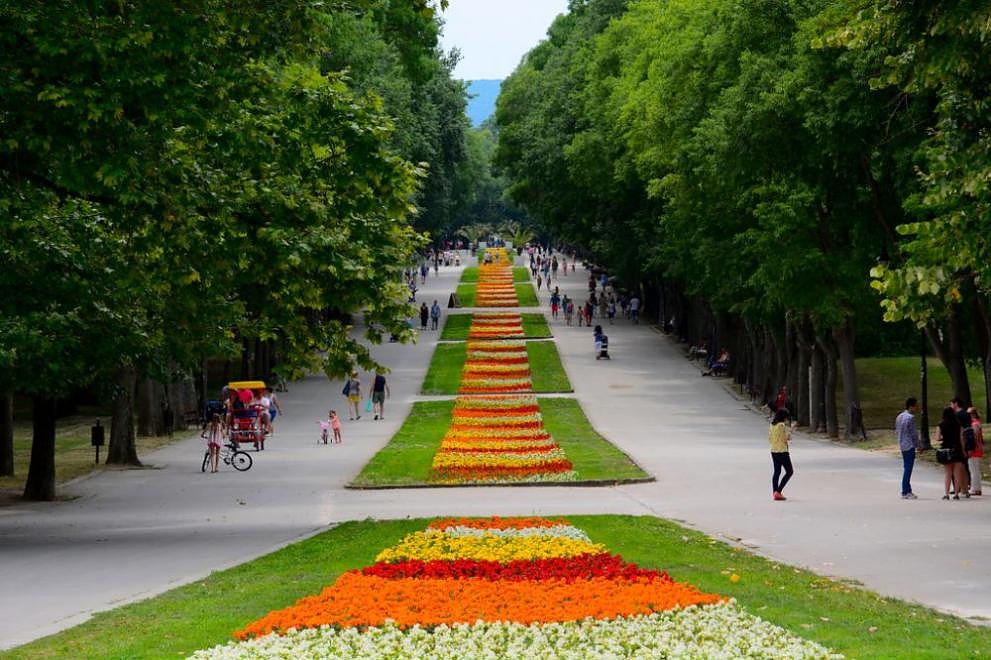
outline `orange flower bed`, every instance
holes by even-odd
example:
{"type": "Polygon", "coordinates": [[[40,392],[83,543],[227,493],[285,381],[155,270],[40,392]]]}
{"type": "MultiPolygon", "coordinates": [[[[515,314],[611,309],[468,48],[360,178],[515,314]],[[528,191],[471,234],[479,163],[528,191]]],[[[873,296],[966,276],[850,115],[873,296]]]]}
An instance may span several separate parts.
{"type": "Polygon", "coordinates": [[[600,578],[577,581],[559,579],[536,581],[498,581],[447,579],[383,578],[348,571],[319,595],[302,599],[291,607],[270,613],[234,634],[239,639],[297,628],[330,625],[343,627],[378,626],[392,619],[400,628],[474,622],[478,620],[526,623],[575,621],[586,618],[609,619],[696,605],[714,604],[723,601],[721,597],[701,592],[692,586],[662,579],[638,578],[631,580],[600,578]]]}

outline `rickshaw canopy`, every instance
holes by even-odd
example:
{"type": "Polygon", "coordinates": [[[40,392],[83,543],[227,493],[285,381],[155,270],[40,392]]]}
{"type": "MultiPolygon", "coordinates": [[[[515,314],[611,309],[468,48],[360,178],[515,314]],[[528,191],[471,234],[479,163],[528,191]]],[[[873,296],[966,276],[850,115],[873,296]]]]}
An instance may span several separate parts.
{"type": "Polygon", "coordinates": [[[245,390],[266,389],[267,387],[264,381],[259,381],[233,381],[228,383],[228,388],[235,390],[245,390]]]}

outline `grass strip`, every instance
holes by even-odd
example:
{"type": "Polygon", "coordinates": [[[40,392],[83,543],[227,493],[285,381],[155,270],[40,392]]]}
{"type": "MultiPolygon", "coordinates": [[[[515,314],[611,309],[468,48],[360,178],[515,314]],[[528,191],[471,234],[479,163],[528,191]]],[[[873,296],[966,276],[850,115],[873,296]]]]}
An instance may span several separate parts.
{"type": "Polygon", "coordinates": [[[593,428],[576,400],[565,398],[539,398],[539,404],[544,426],[572,462],[579,481],[616,481],[650,479],[650,475],[644,471],[616,446],[604,438],[593,428]]]}
{"type": "Polygon", "coordinates": [[[476,284],[460,284],[457,286],[456,293],[460,304],[464,307],[473,307],[475,302],[476,292],[476,284]]]}
{"type": "Polygon", "coordinates": [[[530,273],[528,268],[524,267],[517,266],[513,268],[513,278],[514,282],[530,282],[530,273]]]}
{"type": "Polygon", "coordinates": [[[554,336],[544,315],[540,313],[525,313],[521,315],[523,328],[526,338],[549,338],[554,336]]]}
{"type": "Polygon", "coordinates": [[[447,316],[441,333],[440,340],[466,340],[468,335],[472,319],[472,314],[466,313],[452,313],[447,316]]]}
{"type": "Polygon", "coordinates": [[[456,394],[460,386],[462,372],[466,358],[466,343],[454,343],[446,344],[442,343],[437,345],[421,389],[421,394],[456,394]]]}
{"type": "Polygon", "coordinates": [[[573,388],[563,367],[559,353],[554,342],[527,342],[526,348],[531,372],[534,392],[572,392],[573,388]]]}
{"type": "Polygon", "coordinates": [[[520,307],[535,307],[540,305],[536,291],[533,285],[527,282],[528,283],[515,283],[515,287],[520,307]]]}
{"type": "Polygon", "coordinates": [[[480,270],[478,266],[468,266],[463,271],[460,280],[461,283],[476,283],[479,279],[480,270]]]}
{"type": "Polygon", "coordinates": [[[355,487],[379,486],[386,484],[398,487],[425,484],[431,469],[433,458],[450,425],[454,400],[417,402],[399,430],[391,439],[387,446],[374,455],[349,486],[355,487]]]}
{"type": "MultiPolygon", "coordinates": [[[[569,521],[628,562],[668,571],[673,578],[737,600],[749,612],[850,657],[946,657],[954,647],[978,658],[991,653],[991,630],[926,608],[887,598],[861,588],[765,559],[666,520],[647,516],[566,516],[569,521]]],[[[407,534],[425,529],[429,519],[348,522],[299,543],[152,598],[96,615],[89,622],[4,653],[11,660],[94,657],[184,657],[196,650],[231,641],[231,632],[272,610],[293,604],[297,599],[320,592],[346,570],[370,565],[379,551],[394,545],[407,534]]]]}

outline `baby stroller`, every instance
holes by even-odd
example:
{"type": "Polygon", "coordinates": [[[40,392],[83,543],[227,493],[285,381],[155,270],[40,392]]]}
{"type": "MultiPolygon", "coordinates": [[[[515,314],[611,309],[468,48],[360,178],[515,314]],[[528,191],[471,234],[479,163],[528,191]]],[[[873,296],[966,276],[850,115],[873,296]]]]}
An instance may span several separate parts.
{"type": "Polygon", "coordinates": [[[608,337],[604,334],[600,334],[596,336],[595,344],[596,350],[596,359],[611,359],[611,358],[608,352],[608,337]]]}

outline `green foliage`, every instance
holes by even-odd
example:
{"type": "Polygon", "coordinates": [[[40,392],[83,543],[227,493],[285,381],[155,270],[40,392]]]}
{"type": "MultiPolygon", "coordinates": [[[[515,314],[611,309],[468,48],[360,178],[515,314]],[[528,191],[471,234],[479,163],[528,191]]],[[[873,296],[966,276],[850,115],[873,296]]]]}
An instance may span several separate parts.
{"type": "Polygon", "coordinates": [[[460,386],[461,376],[466,358],[466,343],[439,343],[435,350],[421,389],[422,394],[456,394],[460,386]]]}
{"type": "Polygon", "coordinates": [[[385,447],[374,455],[348,487],[356,488],[395,487],[423,485],[427,483],[431,474],[433,458],[450,425],[454,400],[417,402],[401,427],[385,447]]]}
{"type": "Polygon", "coordinates": [[[516,282],[514,286],[517,294],[519,307],[534,307],[539,306],[539,302],[536,291],[533,285],[528,282],[524,283],[516,282]]]}

